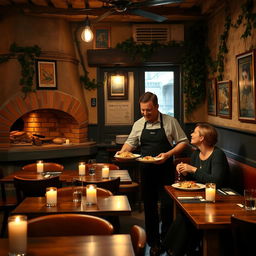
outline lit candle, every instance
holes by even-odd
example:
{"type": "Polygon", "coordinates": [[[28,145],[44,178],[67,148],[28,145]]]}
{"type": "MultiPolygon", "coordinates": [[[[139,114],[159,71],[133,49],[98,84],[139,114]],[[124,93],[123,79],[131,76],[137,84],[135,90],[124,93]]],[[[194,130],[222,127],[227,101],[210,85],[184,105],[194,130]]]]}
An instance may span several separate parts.
{"type": "Polygon", "coordinates": [[[213,202],[215,201],[216,189],[216,185],[213,183],[208,183],[206,184],[205,193],[205,199],[208,201],[213,201],[213,202]]]}
{"type": "Polygon", "coordinates": [[[25,255],[27,250],[27,216],[17,215],[15,216],[10,216],[8,219],[8,225],[9,245],[9,255],[25,255]]]}
{"type": "Polygon", "coordinates": [[[86,198],[87,204],[96,204],[97,202],[97,192],[96,185],[90,184],[91,185],[87,185],[86,188],[86,198]]]}
{"type": "Polygon", "coordinates": [[[68,144],[70,144],[70,140],[68,139],[66,139],[65,143],[68,144]]]}
{"type": "Polygon", "coordinates": [[[37,160],[37,173],[42,173],[44,170],[44,165],[43,161],[39,160],[38,162],[37,160]]]}
{"type": "Polygon", "coordinates": [[[85,175],[85,164],[86,163],[83,162],[79,163],[79,175],[85,175]]]}
{"type": "Polygon", "coordinates": [[[50,187],[46,189],[46,205],[50,207],[52,206],[56,206],[57,202],[57,188],[55,187],[50,187]]]}
{"type": "Polygon", "coordinates": [[[109,168],[107,167],[103,167],[102,170],[102,177],[103,179],[107,178],[108,180],[109,176],[109,168]]]}

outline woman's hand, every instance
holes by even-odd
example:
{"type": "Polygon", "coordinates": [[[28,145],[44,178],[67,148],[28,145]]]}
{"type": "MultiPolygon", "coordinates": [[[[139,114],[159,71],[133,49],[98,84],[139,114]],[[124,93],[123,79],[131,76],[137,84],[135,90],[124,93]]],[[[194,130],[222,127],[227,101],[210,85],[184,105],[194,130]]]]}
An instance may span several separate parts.
{"type": "Polygon", "coordinates": [[[182,162],[180,163],[176,166],[176,168],[177,172],[181,174],[186,175],[188,173],[192,173],[196,172],[197,168],[188,164],[182,162]]]}

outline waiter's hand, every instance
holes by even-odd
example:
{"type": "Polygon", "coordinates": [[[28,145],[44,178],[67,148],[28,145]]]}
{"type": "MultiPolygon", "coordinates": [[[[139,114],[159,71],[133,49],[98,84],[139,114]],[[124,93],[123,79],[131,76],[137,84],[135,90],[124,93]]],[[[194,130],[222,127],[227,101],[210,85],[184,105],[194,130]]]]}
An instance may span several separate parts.
{"type": "Polygon", "coordinates": [[[163,163],[170,157],[169,154],[165,153],[159,153],[161,154],[157,155],[157,158],[163,158],[160,160],[155,162],[155,164],[162,164],[163,163]]]}

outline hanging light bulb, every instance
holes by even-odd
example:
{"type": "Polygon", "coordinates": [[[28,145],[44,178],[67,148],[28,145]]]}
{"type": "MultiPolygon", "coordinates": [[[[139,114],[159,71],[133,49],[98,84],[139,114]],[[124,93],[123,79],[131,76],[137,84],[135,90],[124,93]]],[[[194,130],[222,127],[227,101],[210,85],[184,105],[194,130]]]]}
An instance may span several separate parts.
{"type": "Polygon", "coordinates": [[[88,15],[85,21],[85,27],[83,29],[81,36],[82,40],[86,42],[91,42],[93,39],[93,33],[91,29],[90,24],[88,17],[88,15]]]}

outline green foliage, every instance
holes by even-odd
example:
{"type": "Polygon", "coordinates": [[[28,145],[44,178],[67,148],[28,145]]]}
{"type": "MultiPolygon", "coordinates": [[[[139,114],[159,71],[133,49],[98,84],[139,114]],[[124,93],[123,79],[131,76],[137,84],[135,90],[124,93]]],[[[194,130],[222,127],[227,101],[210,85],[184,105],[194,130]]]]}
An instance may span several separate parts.
{"type": "Polygon", "coordinates": [[[155,41],[154,42],[150,44],[141,43],[137,43],[132,39],[134,38],[130,38],[122,42],[117,44],[115,48],[120,49],[127,53],[134,60],[142,61],[143,62],[148,60],[153,54],[155,52],[161,48],[163,48],[173,46],[181,46],[182,44],[175,41],[171,41],[166,44],[160,44],[159,42],[155,41]]]}
{"type": "Polygon", "coordinates": [[[87,71],[85,76],[80,76],[80,81],[84,86],[85,89],[90,90],[96,90],[94,89],[98,88],[104,84],[100,82],[96,82],[96,80],[94,79],[90,80],[89,76],[88,78],[88,73],[87,71]]]}
{"type": "Polygon", "coordinates": [[[22,87],[22,91],[25,95],[25,97],[27,93],[32,92],[34,91],[33,86],[33,79],[35,71],[35,57],[39,57],[41,53],[41,49],[37,45],[30,47],[22,47],[18,46],[15,42],[10,47],[10,54],[2,56],[0,59],[0,63],[2,63],[9,60],[11,56],[16,56],[19,63],[20,63],[21,67],[21,73],[20,84],[22,87]]]}
{"type": "Polygon", "coordinates": [[[185,53],[183,59],[183,63],[182,67],[183,71],[183,91],[184,89],[186,107],[185,110],[186,117],[189,118],[194,110],[204,101],[205,97],[205,85],[207,70],[207,64],[209,61],[209,50],[205,44],[206,28],[205,24],[198,22],[192,26],[189,30],[188,38],[185,43],[185,53]]]}

